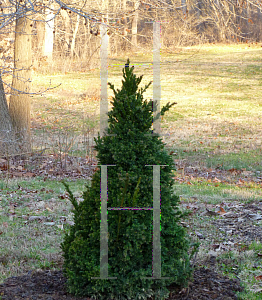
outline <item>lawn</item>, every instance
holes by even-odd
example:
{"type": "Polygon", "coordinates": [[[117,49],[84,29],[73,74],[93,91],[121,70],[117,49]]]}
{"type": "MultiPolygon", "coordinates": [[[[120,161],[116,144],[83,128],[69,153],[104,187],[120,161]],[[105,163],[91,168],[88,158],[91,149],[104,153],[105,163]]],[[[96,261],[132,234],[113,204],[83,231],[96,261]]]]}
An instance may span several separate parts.
{"type": "MultiPolygon", "coordinates": [[[[168,151],[172,153],[177,166],[174,176],[176,180],[173,191],[181,197],[181,208],[190,211],[190,218],[184,220],[184,226],[188,227],[190,234],[201,243],[196,264],[205,266],[205,260],[208,255],[216,256],[217,271],[231,278],[239,278],[246,290],[239,295],[240,299],[261,299],[262,287],[262,155],[261,151],[262,129],[262,44],[255,44],[221,45],[206,45],[184,48],[161,52],[161,107],[168,102],[178,102],[166,114],[161,123],[162,132],[169,135],[163,137],[168,151]]],[[[80,73],[72,72],[65,74],[45,74],[35,71],[32,82],[34,91],[45,90],[50,85],[55,88],[32,98],[32,138],[34,151],[47,149],[35,159],[29,158],[27,162],[11,161],[7,169],[5,160],[0,161],[0,276],[0,283],[7,277],[22,275],[32,269],[44,269],[61,268],[62,264],[60,244],[72,221],[71,206],[61,181],[65,175],[78,200],[81,201],[81,193],[90,180],[92,172],[87,176],[89,166],[96,163],[92,140],[99,130],[99,120],[100,70],[97,69],[80,73]]],[[[138,54],[129,57],[137,75],[144,75],[141,87],[153,80],[152,53],[138,54]]],[[[109,58],[108,81],[120,89],[122,77],[122,70],[127,57],[109,58]]],[[[145,99],[151,99],[153,94],[153,84],[145,94],[145,99]]],[[[108,87],[108,100],[114,95],[108,87]]]]}

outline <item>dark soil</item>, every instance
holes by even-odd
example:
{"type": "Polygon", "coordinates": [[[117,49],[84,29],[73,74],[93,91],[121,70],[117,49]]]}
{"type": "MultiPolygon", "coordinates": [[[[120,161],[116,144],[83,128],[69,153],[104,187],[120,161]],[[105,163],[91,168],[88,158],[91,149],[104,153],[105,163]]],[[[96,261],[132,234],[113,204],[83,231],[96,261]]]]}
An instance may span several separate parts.
{"type": "MultiPolygon", "coordinates": [[[[83,297],[78,298],[67,293],[65,283],[66,283],[66,279],[63,275],[62,271],[59,270],[55,271],[50,271],[32,272],[27,275],[16,277],[7,278],[4,283],[0,285],[0,295],[2,296],[1,300],[26,300],[39,300],[43,299],[48,300],[58,300],[62,299],[69,300],[88,300],[91,298],[83,297]]],[[[179,288],[170,286],[170,295],[169,299],[190,300],[207,300],[211,299],[228,300],[237,300],[236,291],[241,291],[243,290],[238,279],[229,279],[220,275],[211,269],[206,269],[202,267],[198,269],[196,268],[193,274],[193,280],[189,283],[188,288],[179,288]]]]}

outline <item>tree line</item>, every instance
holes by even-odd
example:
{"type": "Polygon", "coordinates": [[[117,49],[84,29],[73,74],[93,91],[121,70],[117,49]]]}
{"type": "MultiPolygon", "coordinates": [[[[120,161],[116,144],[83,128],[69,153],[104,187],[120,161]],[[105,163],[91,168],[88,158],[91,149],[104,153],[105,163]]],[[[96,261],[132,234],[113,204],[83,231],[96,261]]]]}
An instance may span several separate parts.
{"type": "MultiPolygon", "coordinates": [[[[29,0],[3,0],[0,4],[0,108],[0,155],[15,154],[31,151],[30,136],[30,100],[33,95],[31,90],[32,70],[39,69],[53,61],[64,61],[65,58],[74,61],[79,61],[79,66],[85,70],[99,65],[99,52],[101,40],[101,26],[106,26],[109,39],[108,55],[117,55],[121,52],[151,48],[153,36],[152,31],[152,22],[157,21],[161,22],[162,39],[161,48],[169,48],[181,46],[187,46],[205,42],[260,42],[262,38],[262,2],[258,0],[156,0],[139,1],[115,0],[82,1],[72,4],[68,1],[52,0],[33,1],[29,0]]],[[[63,69],[67,68],[64,62],[63,69]]]]}

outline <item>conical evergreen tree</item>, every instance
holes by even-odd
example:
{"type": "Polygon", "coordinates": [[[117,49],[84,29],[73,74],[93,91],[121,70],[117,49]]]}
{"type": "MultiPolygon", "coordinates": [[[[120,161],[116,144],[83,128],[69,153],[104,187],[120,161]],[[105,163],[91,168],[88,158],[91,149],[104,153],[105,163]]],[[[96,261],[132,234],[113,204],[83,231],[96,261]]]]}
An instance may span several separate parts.
{"type": "MultiPolygon", "coordinates": [[[[173,187],[172,171],[175,167],[172,158],[167,152],[161,139],[150,130],[153,119],[153,101],[143,101],[143,94],[151,82],[143,89],[137,90],[143,76],[137,77],[133,72],[134,67],[129,68],[129,59],[123,71],[122,89],[116,91],[113,84],[109,84],[114,93],[112,110],[108,113],[109,119],[109,126],[107,134],[111,134],[95,140],[98,160],[98,165],[117,165],[107,167],[108,200],[107,207],[135,207],[144,208],[153,207],[153,166],[145,165],[167,165],[160,168],[161,212],[161,277],[169,277],[169,279],[143,279],[152,276],[152,258],[153,214],[152,210],[109,210],[107,215],[108,223],[108,276],[118,279],[90,279],[100,276],[100,189],[101,169],[94,173],[91,184],[83,194],[84,201],[78,205],[67,184],[64,183],[74,206],[74,223],[61,246],[64,258],[64,270],[67,277],[68,291],[76,295],[87,296],[97,299],[146,299],[154,296],[154,299],[166,299],[170,295],[167,287],[171,284],[185,285],[192,272],[190,265],[190,257],[195,251],[184,228],[179,224],[183,215],[178,208],[179,197],[173,194],[173,187]]],[[[176,103],[168,104],[161,110],[156,119],[176,103]]]]}

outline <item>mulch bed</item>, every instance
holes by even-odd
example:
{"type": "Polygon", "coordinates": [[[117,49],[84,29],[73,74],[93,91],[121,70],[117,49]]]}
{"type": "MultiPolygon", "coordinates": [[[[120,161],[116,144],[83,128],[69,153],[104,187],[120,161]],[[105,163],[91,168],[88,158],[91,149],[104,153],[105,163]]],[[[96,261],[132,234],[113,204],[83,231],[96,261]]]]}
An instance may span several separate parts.
{"type": "MultiPolygon", "coordinates": [[[[62,299],[71,300],[88,300],[91,298],[83,297],[78,298],[67,293],[66,288],[66,280],[61,270],[51,271],[28,272],[29,274],[17,277],[13,277],[6,279],[4,283],[0,285],[0,295],[2,296],[1,300],[26,300],[39,300],[43,299],[48,300],[58,300],[62,299]]],[[[219,274],[212,270],[212,268],[208,269],[202,268],[196,268],[193,274],[193,280],[189,283],[188,288],[181,289],[169,287],[170,295],[169,299],[190,300],[207,300],[211,299],[226,300],[237,300],[236,291],[242,291],[243,289],[237,279],[230,279],[219,274]]]]}

